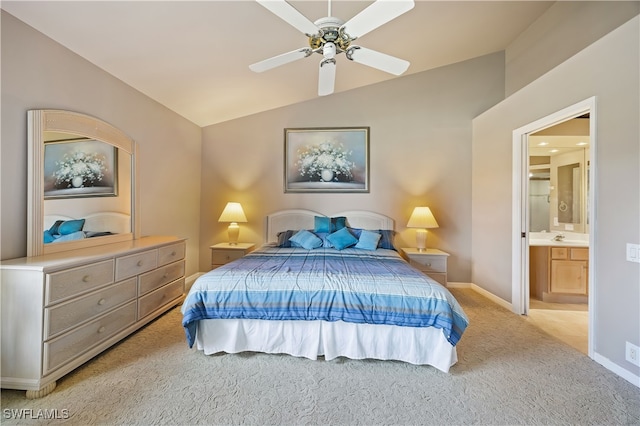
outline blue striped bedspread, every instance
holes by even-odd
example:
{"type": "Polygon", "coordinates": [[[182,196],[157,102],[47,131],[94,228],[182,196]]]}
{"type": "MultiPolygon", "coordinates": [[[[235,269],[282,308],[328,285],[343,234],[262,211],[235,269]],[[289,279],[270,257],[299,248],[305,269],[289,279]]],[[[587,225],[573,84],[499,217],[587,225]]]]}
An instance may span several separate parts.
{"type": "Polygon", "coordinates": [[[196,280],[182,305],[183,321],[189,347],[194,345],[197,321],[207,319],[315,320],[334,321],[416,327],[435,327],[441,329],[450,343],[456,346],[468,324],[468,319],[458,302],[446,288],[408,264],[396,251],[381,249],[370,251],[352,248],[339,251],[333,248],[322,248],[311,250],[264,246],[244,257],[207,273],[196,280]]]}

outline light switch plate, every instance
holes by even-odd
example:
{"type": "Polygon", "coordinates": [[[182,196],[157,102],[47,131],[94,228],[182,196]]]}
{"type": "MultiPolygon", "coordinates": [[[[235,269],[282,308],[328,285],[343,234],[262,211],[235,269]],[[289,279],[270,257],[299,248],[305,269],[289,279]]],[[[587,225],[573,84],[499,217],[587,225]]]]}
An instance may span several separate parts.
{"type": "Polygon", "coordinates": [[[640,263],[640,244],[636,244],[628,243],[626,245],[626,260],[632,262],[640,263]]]}

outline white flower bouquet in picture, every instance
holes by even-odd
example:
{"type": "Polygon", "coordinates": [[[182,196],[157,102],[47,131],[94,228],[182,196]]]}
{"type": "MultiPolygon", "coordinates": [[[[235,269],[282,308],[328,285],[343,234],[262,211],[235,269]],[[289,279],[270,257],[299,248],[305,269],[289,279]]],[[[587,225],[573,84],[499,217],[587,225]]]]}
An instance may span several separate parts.
{"type": "Polygon", "coordinates": [[[55,183],[56,187],[61,188],[76,188],[92,186],[96,186],[102,181],[107,170],[106,159],[104,155],[93,153],[87,153],[80,151],[69,154],[65,154],[62,160],[56,162],[57,168],[54,173],[55,183]]]}
{"type": "Polygon", "coordinates": [[[369,127],[343,127],[341,128],[313,128],[285,129],[285,192],[369,192],[369,127]]]}
{"type": "Polygon", "coordinates": [[[356,167],[354,162],[350,160],[351,151],[347,151],[342,144],[338,143],[325,142],[318,145],[308,146],[299,149],[297,165],[301,176],[306,177],[311,181],[332,182],[350,182],[353,178],[352,168],[356,167]]]}

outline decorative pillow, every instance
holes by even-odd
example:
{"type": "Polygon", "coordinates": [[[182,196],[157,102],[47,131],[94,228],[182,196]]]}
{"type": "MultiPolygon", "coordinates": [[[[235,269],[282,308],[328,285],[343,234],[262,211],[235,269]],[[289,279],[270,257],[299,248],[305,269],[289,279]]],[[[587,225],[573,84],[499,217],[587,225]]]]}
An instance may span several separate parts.
{"type": "Polygon", "coordinates": [[[330,232],[334,232],[346,227],[346,217],[341,216],[339,217],[335,217],[331,218],[331,228],[330,232]]]}
{"type": "Polygon", "coordinates": [[[63,235],[53,241],[54,243],[84,239],[86,237],[83,231],[78,231],[67,234],[63,235]]]}
{"type": "Polygon", "coordinates": [[[395,234],[395,231],[391,230],[379,230],[380,234],[381,234],[381,238],[378,244],[379,249],[380,248],[392,250],[396,250],[396,249],[393,243],[395,234]]]}
{"type": "Polygon", "coordinates": [[[329,217],[315,216],[314,219],[314,232],[330,232],[331,226],[331,218],[329,217]]]}
{"type": "MultiPolygon", "coordinates": [[[[392,230],[372,230],[372,232],[377,232],[381,234],[381,237],[378,243],[378,248],[380,248],[392,250],[396,250],[393,243],[394,237],[396,232],[392,230]]],[[[358,228],[348,228],[351,233],[357,237],[355,238],[360,238],[361,234],[363,230],[358,228]]]]}
{"type": "Polygon", "coordinates": [[[352,246],[356,244],[358,240],[354,235],[350,233],[348,229],[345,227],[327,236],[327,239],[336,249],[341,250],[352,246]]]}
{"type": "Polygon", "coordinates": [[[56,240],[55,239],[51,233],[50,230],[45,230],[44,233],[43,240],[44,244],[47,244],[52,242],[56,240]]]}
{"type": "Polygon", "coordinates": [[[85,219],[79,219],[73,220],[65,221],[59,225],[57,234],[66,235],[81,231],[85,223],[85,219]]]}
{"type": "Polygon", "coordinates": [[[50,234],[53,235],[59,234],[59,230],[58,232],[59,226],[65,221],[61,220],[57,220],[51,227],[49,230],[50,234]]]}
{"type": "Polygon", "coordinates": [[[346,227],[346,217],[332,217],[334,218],[319,216],[314,216],[314,228],[313,232],[317,233],[321,232],[322,233],[326,232],[331,233],[346,227]]]}
{"type": "Polygon", "coordinates": [[[355,248],[367,250],[376,250],[378,246],[378,243],[382,236],[380,233],[375,232],[366,230],[362,230],[361,234],[358,240],[358,242],[355,246],[355,248]]]}
{"type": "Polygon", "coordinates": [[[286,230],[288,231],[283,231],[278,233],[277,236],[278,240],[277,245],[277,247],[284,248],[289,248],[291,247],[291,243],[290,238],[298,232],[298,230],[286,230]]]}
{"type": "Polygon", "coordinates": [[[308,250],[309,250],[321,247],[323,243],[322,239],[315,235],[311,232],[307,230],[301,230],[289,239],[292,243],[292,245],[297,245],[308,250]]]}

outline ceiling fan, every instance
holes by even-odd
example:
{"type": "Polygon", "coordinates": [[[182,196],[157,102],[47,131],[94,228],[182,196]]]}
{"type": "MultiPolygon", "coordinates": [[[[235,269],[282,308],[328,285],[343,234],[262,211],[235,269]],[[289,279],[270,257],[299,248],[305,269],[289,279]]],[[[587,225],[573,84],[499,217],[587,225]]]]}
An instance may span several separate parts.
{"type": "Polygon", "coordinates": [[[255,72],[262,72],[309,56],[313,53],[320,53],[323,57],[319,66],[318,96],[330,95],[334,90],[336,67],[335,56],[344,52],[347,59],[396,75],[400,75],[406,71],[409,66],[409,62],[383,53],[352,44],[358,38],[414,8],[414,0],[378,0],[369,6],[345,23],[338,18],[331,16],[331,0],[328,1],[328,16],[317,20],[313,23],[292,6],[284,0],[255,0],[261,5],[303,33],[308,37],[309,47],[300,48],[250,65],[250,69],[255,72]]]}

